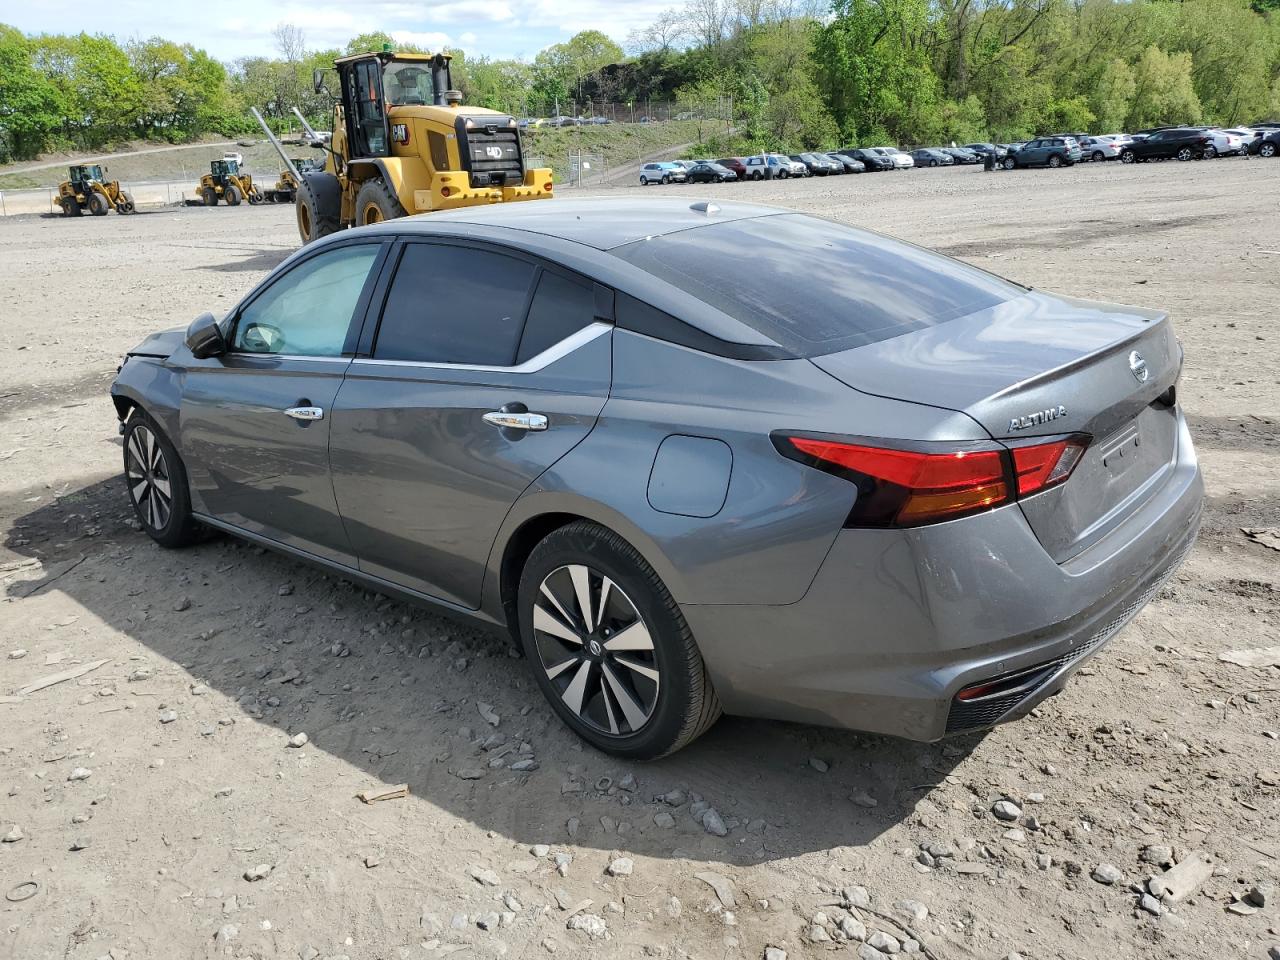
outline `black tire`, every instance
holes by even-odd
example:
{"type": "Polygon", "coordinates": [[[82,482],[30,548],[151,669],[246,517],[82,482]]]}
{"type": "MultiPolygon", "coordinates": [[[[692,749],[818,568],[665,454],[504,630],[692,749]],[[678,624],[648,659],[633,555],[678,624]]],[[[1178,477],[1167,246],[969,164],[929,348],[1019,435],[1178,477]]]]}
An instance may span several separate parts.
{"type": "Polygon", "coordinates": [[[341,191],[336,177],[326,173],[305,174],[297,190],[296,214],[300,237],[304,244],[337,232],[342,228],[340,217],[341,191]]]}
{"type": "MultiPolygon", "coordinates": [[[[534,549],[522,572],[518,592],[520,640],[538,684],[554,711],[580,737],[604,752],[632,760],[653,760],[679,750],[710,728],[722,710],[689,627],[661,579],[634,547],[614,532],[589,521],[576,521],[553,532],[534,549]],[[554,602],[568,615],[570,633],[580,633],[587,641],[574,646],[533,625],[535,604],[546,615],[554,602]],[[605,577],[610,583],[609,602],[590,616],[602,622],[586,632],[571,566],[587,570],[589,606],[599,602],[605,577]],[[621,659],[603,645],[624,633],[629,618],[637,622],[648,647],[626,645],[621,659]],[[569,586],[565,602],[545,600],[543,582],[569,586]],[[575,680],[580,694],[577,711],[570,706],[575,680]],[[547,656],[559,670],[548,672],[547,656]],[[658,677],[652,680],[636,666],[658,677]]],[[[552,618],[563,626],[566,618],[557,611],[552,618]]]]}
{"type": "Polygon", "coordinates": [[[1204,146],[1202,153],[1202,159],[1213,159],[1218,156],[1218,153],[1215,146],[1211,144],[1204,146]]]}
{"type": "Polygon", "coordinates": [[[641,175],[640,178],[640,186],[647,186],[649,182],[645,176],[641,175]]]}
{"type": "Polygon", "coordinates": [[[1137,162],[1137,155],[1130,149],[1124,149],[1120,156],[1120,161],[1125,164],[1131,164],[1137,162]]]}
{"type": "Polygon", "coordinates": [[[240,204],[242,198],[242,194],[238,187],[233,184],[228,186],[224,190],[224,198],[228,206],[235,206],[240,204]]]}
{"type": "Polygon", "coordinates": [[[184,466],[175,448],[152,418],[139,408],[127,420],[123,447],[126,493],[144,531],[161,546],[171,548],[186,546],[199,539],[201,529],[191,514],[188,481],[184,466]]]}
{"type": "Polygon", "coordinates": [[[668,185],[670,182],[670,176],[664,174],[661,179],[660,183],[663,185],[668,185]]]}
{"type": "Polygon", "coordinates": [[[132,197],[127,191],[121,191],[119,195],[119,202],[116,209],[118,214],[125,215],[131,214],[136,212],[136,206],[132,197]]]}
{"type": "Polygon", "coordinates": [[[931,159],[928,164],[929,167],[936,167],[939,165],[937,159],[931,159]]]}
{"type": "Polygon", "coordinates": [[[1106,159],[1104,154],[1101,150],[1093,152],[1090,158],[1092,161],[1097,162],[1103,161],[1106,159]]]}
{"type": "Polygon", "coordinates": [[[380,178],[373,178],[363,183],[357,193],[355,206],[356,212],[355,226],[362,226],[407,216],[407,213],[398,198],[385,181],[380,178]]]}
{"type": "Polygon", "coordinates": [[[1277,152],[1277,148],[1276,144],[1269,142],[1265,142],[1260,145],[1258,152],[1258,155],[1265,158],[1271,158],[1276,156],[1277,152]]]}
{"type": "Polygon", "coordinates": [[[1061,156],[1054,154],[1049,157],[1047,162],[1049,167],[1055,169],[1060,167],[1064,164],[1061,156]]]}
{"type": "Polygon", "coordinates": [[[763,175],[759,171],[755,171],[752,175],[751,179],[755,181],[760,181],[763,179],[763,175]]]}
{"type": "Polygon", "coordinates": [[[67,197],[62,199],[61,204],[63,210],[64,216],[71,216],[78,217],[84,214],[79,204],[74,197],[67,197]]]}
{"type": "Polygon", "coordinates": [[[105,196],[100,193],[93,192],[88,195],[87,204],[90,211],[94,216],[105,216],[109,211],[111,207],[105,196]]]}
{"type": "Polygon", "coordinates": [[[216,191],[213,187],[207,187],[202,190],[202,199],[205,206],[212,207],[216,206],[218,202],[218,195],[216,191]]]}
{"type": "Polygon", "coordinates": [[[1184,162],[1191,160],[1196,156],[1189,146],[1178,149],[1176,156],[1177,160],[1184,162]]]}
{"type": "Polygon", "coordinates": [[[1011,157],[1006,157],[1002,162],[1005,170],[1013,170],[1016,166],[1016,161],[1011,157]]]}

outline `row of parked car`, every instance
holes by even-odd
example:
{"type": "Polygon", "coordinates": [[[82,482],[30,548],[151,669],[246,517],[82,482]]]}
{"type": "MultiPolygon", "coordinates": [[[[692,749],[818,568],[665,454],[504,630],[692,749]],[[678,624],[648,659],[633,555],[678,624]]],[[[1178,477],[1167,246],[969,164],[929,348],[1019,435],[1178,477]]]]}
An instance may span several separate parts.
{"type": "Polygon", "coordinates": [[[1164,159],[1192,160],[1234,155],[1272,157],[1280,153],[1280,122],[1267,122],[1250,127],[1224,128],[1191,126],[1154,128],[1129,134],[1056,134],[1023,142],[1001,143],[979,143],[947,147],[922,147],[908,152],[890,146],[845,149],[831,152],[808,152],[792,155],[768,153],[753,156],[644,163],[639,174],[640,184],[779,179],[973,164],[983,164],[1011,169],[1039,166],[1060,167],[1082,162],[1115,160],[1124,163],[1164,159]]]}

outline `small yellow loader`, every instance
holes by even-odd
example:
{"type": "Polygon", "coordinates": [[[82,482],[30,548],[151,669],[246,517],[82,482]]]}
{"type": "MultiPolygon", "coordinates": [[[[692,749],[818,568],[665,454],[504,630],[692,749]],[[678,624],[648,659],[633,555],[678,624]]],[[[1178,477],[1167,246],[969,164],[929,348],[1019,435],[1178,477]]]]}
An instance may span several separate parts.
{"type": "Polygon", "coordinates": [[[237,206],[243,199],[252,204],[260,203],[263,199],[259,190],[254,186],[251,175],[240,172],[238,162],[234,159],[224,159],[212,160],[210,167],[210,173],[203,175],[196,192],[205,206],[216,206],[221,199],[229,206],[237,206]]]}
{"type": "Polygon", "coordinates": [[[65,216],[81,216],[86,209],[95,216],[104,216],[113,208],[120,214],[130,214],[135,212],[134,202],[129,193],[121,188],[118,181],[104,181],[104,168],[98,165],[74,165],[69,168],[69,179],[61,183],[58,189],[58,202],[65,216]]]}

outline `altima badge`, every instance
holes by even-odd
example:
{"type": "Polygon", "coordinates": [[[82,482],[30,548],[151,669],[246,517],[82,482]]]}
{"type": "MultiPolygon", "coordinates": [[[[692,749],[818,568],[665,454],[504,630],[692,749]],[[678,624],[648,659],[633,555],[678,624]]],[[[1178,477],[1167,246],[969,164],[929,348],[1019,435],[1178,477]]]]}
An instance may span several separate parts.
{"type": "Polygon", "coordinates": [[[1141,354],[1135,350],[1130,353],[1128,360],[1130,369],[1135,379],[1140,383],[1145,383],[1149,377],[1149,370],[1145,360],[1141,354]]]}
{"type": "Polygon", "coordinates": [[[1010,418],[1008,432],[1014,432],[1034,426],[1040,425],[1067,416],[1067,411],[1064,405],[1059,405],[1026,416],[1010,418]]]}

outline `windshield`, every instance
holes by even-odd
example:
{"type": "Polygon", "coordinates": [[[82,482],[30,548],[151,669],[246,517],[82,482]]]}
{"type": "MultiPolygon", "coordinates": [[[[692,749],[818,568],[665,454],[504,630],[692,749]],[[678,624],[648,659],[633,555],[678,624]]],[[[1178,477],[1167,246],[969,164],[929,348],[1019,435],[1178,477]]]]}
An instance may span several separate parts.
{"type": "Polygon", "coordinates": [[[1023,288],[978,269],[906,243],[801,214],[783,214],[728,222],[637,241],[610,252],[727,314],[799,356],[816,356],[869,344],[942,323],[987,308],[1022,294],[1023,288]],[[766,270],[758,260],[741,257],[741,251],[779,244],[795,256],[770,259],[766,270]]]}
{"type": "Polygon", "coordinates": [[[384,93],[387,100],[391,105],[428,105],[434,103],[434,94],[430,69],[428,65],[419,63],[405,63],[392,61],[386,65],[384,72],[384,93]]]}

